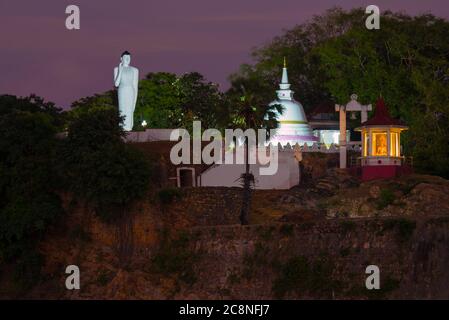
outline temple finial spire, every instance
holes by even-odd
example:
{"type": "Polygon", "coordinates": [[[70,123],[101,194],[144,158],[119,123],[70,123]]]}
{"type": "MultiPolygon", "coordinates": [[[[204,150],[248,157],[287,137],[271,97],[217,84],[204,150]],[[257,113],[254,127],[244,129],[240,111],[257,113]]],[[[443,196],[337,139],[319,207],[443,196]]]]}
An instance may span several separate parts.
{"type": "Polygon", "coordinates": [[[284,64],[282,73],[281,84],[281,89],[288,89],[290,85],[289,86],[288,79],[288,75],[287,73],[286,60],[284,56],[284,64]]]}

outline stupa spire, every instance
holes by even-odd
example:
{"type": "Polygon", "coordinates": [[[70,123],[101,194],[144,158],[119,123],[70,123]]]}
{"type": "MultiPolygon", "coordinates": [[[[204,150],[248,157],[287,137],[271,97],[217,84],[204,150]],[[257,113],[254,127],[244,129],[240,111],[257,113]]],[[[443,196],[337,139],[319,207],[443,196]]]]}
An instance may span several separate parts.
{"type": "Polygon", "coordinates": [[[280,86],[279,86],[281,90],[287,90],[291,87],[290,86],[288,79],[287,66],[286,59],[284,56],[284,61],[282,75],[280,86]]]}

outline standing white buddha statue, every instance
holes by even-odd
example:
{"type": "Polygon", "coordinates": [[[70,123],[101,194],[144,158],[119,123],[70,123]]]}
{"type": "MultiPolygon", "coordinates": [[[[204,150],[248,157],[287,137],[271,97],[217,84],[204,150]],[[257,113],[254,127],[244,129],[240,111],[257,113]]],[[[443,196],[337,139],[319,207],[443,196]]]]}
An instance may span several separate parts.
{"type": "Polygon", "coordinates": [[[137,68],[130,66],[131,57],[130,52],[126,51],[121,54],[121,61],[118,67],[114,67],[114,83],[118,90],[118,104],[120,115],[124,116],[123,129],[126,131],[131,131],[133,127],[133,115],[135,108],[137,99],[139,72],[137,68]]]}

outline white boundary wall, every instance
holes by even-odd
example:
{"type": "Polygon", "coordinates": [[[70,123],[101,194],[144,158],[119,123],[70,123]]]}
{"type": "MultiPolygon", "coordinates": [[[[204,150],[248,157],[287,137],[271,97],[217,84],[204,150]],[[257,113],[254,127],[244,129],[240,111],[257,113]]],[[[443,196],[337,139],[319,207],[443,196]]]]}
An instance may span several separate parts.
{"type": "MultiPolygon", "coordinates": [[[[282,150],[278,156],[278,170],[276,174],[272,175],[260,175],[259,172],[260,164],[250,164],[250,171],[254,176],[255,182],[254,189],[289,189],[299,184],[300,180],[299,164],[295,157],[294,150],[282,150]]],[[[245,164],[217,164],[212,166],[205,171],[198,177],[197,186],[201,186],[242,187],[241,175],[245,172],[245,164]]],[[[267,168],[267,165],[262,166],[267,168]]]]}
{"type": "Polygon", "coordinates": [[[170,136],[171,132],[175,129],[147,129],[144,131],[131,131],[126,133],[125,141],[128,142],[142,142],[163,141],[170,141],[170,136]]]}

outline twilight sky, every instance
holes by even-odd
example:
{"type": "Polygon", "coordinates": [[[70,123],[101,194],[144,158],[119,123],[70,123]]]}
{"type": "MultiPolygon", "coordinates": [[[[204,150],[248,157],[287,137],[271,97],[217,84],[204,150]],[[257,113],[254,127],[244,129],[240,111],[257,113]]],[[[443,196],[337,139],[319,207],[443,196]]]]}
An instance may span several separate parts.
{"type": "Polygon", "coordinates": [[[354,7],[365,7],[370,4],[378,5],[381,11],[388,9],[414,14],[429,12],[449,19],[449,3],[445,0],[377,0],[371,1],[349,0],[344,1],[318,0],[311,1],[289,0],[124,0],[120,1],[104,0],[0,0],[0,94],[8,93],[23,96],[34,93],[65,107],[78,98],[111,89],[113,84],[112,77],[113,67],[117,65],[122,51],[127,50],[132,53],[132,64],[140,69],[141,77],[150,72],[165,71],[179,73],[198,71],[211,81],[217,82],[223,90],[228,87],[227,76],[236,71],[241,63],[250,62],[250,50],[267,42],[274,36],[336,5],[348,9],[354,7]],[[81,13],[81,30],[71,32],[65,28],[65,7],[71,4],[79,5],[81,13]]]}

